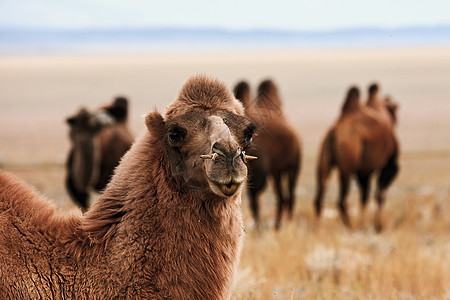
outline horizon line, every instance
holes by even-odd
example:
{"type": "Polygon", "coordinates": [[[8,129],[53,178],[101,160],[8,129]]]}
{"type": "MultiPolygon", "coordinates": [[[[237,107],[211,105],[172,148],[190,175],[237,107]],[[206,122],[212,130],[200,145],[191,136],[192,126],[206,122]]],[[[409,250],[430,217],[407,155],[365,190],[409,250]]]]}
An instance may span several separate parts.
{"type": "Polygon", "coordinates": [[[412,25],[390,26],[353,26],[336,28],[322,29],[270,28],[266,27],[244,28],[229,28],[217,26],[182,26],[172,25],[150,26],[103,26],[69,27],[37,26],[22,26],[0,25],[0,31],[45,31],[64,32],[89,31],[135,31],[141,31],[145,30],[150,31],[162,31],[166,30],[179,31],[189,31],[193,32],[198,31],[211,31],[225,33],[256,33],[260,32],[275,33],[314,33],[318,34],[325,33],[333,33],[359,31],[396,31],[422,29],[430,30],[437,29],[450,29],[450,23],[441,23],[443,24],[425,25],[412,25]]]}

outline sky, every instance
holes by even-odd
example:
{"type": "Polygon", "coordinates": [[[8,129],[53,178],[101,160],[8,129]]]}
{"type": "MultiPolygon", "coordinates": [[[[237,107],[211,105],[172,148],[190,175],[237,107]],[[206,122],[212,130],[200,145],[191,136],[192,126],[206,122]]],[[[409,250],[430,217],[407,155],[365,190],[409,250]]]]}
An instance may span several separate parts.
{"type": "Polygon", "coordinates": [[[74,28],[89,28],[178,27],[198,27],[219,28],[233,30],[274,29],[320,31],[367,27],[390,28],[400,27],[450,25],[450,0],[379,0],[375,1],[359,0],[224,0],[220,1],[208,0],[42,0],[0,0],[0,28],[57,28],[61,29],[74,28]]]}

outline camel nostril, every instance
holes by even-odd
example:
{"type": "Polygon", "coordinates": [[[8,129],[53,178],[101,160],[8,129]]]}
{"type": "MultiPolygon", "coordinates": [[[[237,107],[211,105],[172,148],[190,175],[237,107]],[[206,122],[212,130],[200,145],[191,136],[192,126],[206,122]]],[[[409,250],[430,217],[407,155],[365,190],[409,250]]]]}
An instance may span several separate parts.
{"type": "Polygon", "coordinates": [[[220,156],[227,158],[227,159],[231,157],[230,153],[225,146],[221,144],[218,142],[217,142],[213,144],[212,149],[212,153],[216,153],[220,156]]]}
{"type": "Polygon", "coordinates": [[[226,156],[226,152],[223,147],[220,146],[218,142],[217,142],[213,144],[212,148],[212,152],[215,153],[216,153],[222,156],[226,156]]]}

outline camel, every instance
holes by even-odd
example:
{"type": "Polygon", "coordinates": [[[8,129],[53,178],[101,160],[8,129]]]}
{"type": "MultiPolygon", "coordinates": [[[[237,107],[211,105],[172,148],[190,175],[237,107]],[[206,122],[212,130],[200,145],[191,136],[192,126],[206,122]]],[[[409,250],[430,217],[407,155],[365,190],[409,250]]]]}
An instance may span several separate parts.
{"type": "Polygon", "coordinates": [[[317,170],[317,191],[315,199],[315,207],[316,215],[320,216],[322,208],[322,202],[326,187],[327,180],[332,170],[335,166],[339,170],[340,180],[339,207],[342,220],[345,225],[352,227],[347,211],[346,199],[348,192],[351,176],[355,175],[360,189],[360,196],[362,212],[360,220],[363,220],[366,205],[369,197],[371,175],[378,173],[376,197],[378,205],[375,217],[375,227],[377,231],[382,230],[381,213],[382,206],[385,200],[387,190],[397,174],[399,169],[398,163],[399,147],[396,136],[391,124],[395,118],[395,110],[391,103],[385,103],[383,107],[379,106],[376,110],[372,106],[361,105],[358,87],[351,87],[348,92],[339,118],[327,133],[320,149],[317,170]],[[386,122],[386,114],[390,108],[392,114],[390,122],[386,122]],[[381,108],[385,110],[380,112],[381,108]]]}
{"type": "Polygon", "coordinates": [[[276,85],[272,80],[265,80],[259,84],[257,97],[252,103],[251,100],[249,84],[244,81],[237,84],[234,90],[236,98],[242,101],[246,109],[247,116],[259,125],[259,127],[253,143],[253,150],[258,159],[249,163],[248,195],[249,193],[251,211],[258,231],[260,226],[259,203],[259,198],[266,185],[267,177],[271,176],[273,179],[277,200],[277,207],[275,225],[276,230],[280,229],[282,216],[283,212],[287,212],[289,220],[292,218],[295,199],[295,189],[300,171],[301,159],[301,145],[299,137],[283,115],[282,104],[276,85]],[[283,177],[287,177],[287,187],[283,187],[283,177]]]}
{"type": "Polygon", "coordinates": [[[120,159],[123,155],[131,146],[134,139],[127,126],[128,104],[128,100],[123,97],[118,97],[110,104],[102,107],[97,111],[91,114],[84,107],[75,115],[67,118],[67,122],[70,127],[70,134],[71,146],[66,164],[67,173],[66,180],[66,187],[72,199],[81,207],[84,212],[89,208],[89,190],[92,188],[99,192],[105,188],[111,177],[115,168],[118,164],[120,159]]]}
{"type": "Polygon", "coordinates": [[[176,99],[167,109],[164,117],[155,110],[147,114],[145,120],[147,129],[125,154],[105,190],[84,215],[78,212],[67,215],[58,214],[49,201],[12,175],[0,171],[0,290],[0,294],[9,299],[50,299],[167,299],[229,299],[243,243],[244,233],[240,206],[242,189],[247,177],[246,161],[255,158],[245,153],[251,145],[253,123],[245,117],[243,107],[222,82],[199,74],[187,80],[176,99]]]}

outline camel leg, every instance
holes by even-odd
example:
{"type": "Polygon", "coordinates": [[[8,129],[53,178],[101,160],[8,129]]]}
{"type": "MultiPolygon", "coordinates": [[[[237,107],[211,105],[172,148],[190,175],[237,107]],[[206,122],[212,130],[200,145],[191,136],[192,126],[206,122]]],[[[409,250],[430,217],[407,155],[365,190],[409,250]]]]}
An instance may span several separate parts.
{"type": "Polygon", "coordinates": [[[288,215],[290,220],[292,219],[294,206],[295,202],[295,189],[297,182],[299,170],[298,166],[294,166],[296,167],[289,171],[288,176],[288,182],[289,196],[288,211],[288,215]]]}
{"type": "Polygon", "coordinates": [[[314,204],[315,209],[316,217],[320,217],[322,209],[323,196],[325,192],[326,188],[326,184],[322,183],[319,183],[318,185],[316,194],[314,204]]]}
{"type": "Polygon", "coordinates": [[[327,180],[328,180],[330,173],[330,169],[327,168],[325,169],[318,170],[317,179],[317,189],[315,199],[315,207],[316,217],[320,217],[322,209],[322,204],[324,195],[326,191],[327,180]]]}
{"type": "Polygon", "coordinates": [[[348,227],[351,227],[351,225],[347,210],[346,198],[348,193],[350,180],[350,176],[341,172],[340,175],[340,186],[339,205],[340,213],[344,224],[348,227]]]}
{"type": "Polygon", "coordinates": [[[274,183],[275,187],[275,191],[277,196],[277,212],[275,225],[275,229],[279,231],[283,209],[285,205],[285,201],[283,195],[282,189],[281,174],[279,173],[275,173],[277,174],[273,174],[274,183]]]}
{"type": "Polygon", "coordinates": [[[68,176],[66,179],[66,186],[69,193],[71,197],[77,205],[79,205],[81,209],[83,212],[87,211],[89,207],[88,202],[89,204],[89,196],[88,192],[84,191],[78,191],[75,186],[73,182],[72,176],[68,176]]]}
{"type": "Polygon", "coordinates": [[[255,226],[259,231],[260,227],[259,201],[259,196],[264,188],[265,188],[267,175],[263,170],[254,170],[249,178],[248,183],[248,192],[250,200],[250,208],[255,222],[255,226]]]}
{"type": "Polygon", "coordinates": [[[317,219],[321,216],[323,197],[325,193],[327,181],[332,170],[335,166],[334,160],[332,156],[331,146],[332,140],[332,135],[327,136],[323,146],[322,147],[319,162],[317,169],[317,189],[314,203],[315,207],[316,219],[317,219]]]}
{"type": "Polygon", "coordinates": [[[259,205],[259,191],[254,190],[256,189],[249,188],[250,207],[255,224],[255,226],[258,230],[260,225],[259,205]]]}
{"type": "Polygon", "coordinates": [[[370,182],[371,174],[358,173],[357,175],[357,179],[360,190],[361,211],[360,222],[360,226],[364,227],[366,216],[365,218],[366,212],[366,208],[369,197],[370,186],[370,182]]]}
{"type": "Polygon", "coordinates": [[[382,227],[381,213],[382,207],[384,203],[386,191],[387,189],[393,181],[398,172],[399,168],[396,155],[393,155],[386,165],[382,169],[378,178],[378,185],[376,194],[376,198],[378,206],[375,216],[375,228],[377,232],[382,231],[382,227]]]}

